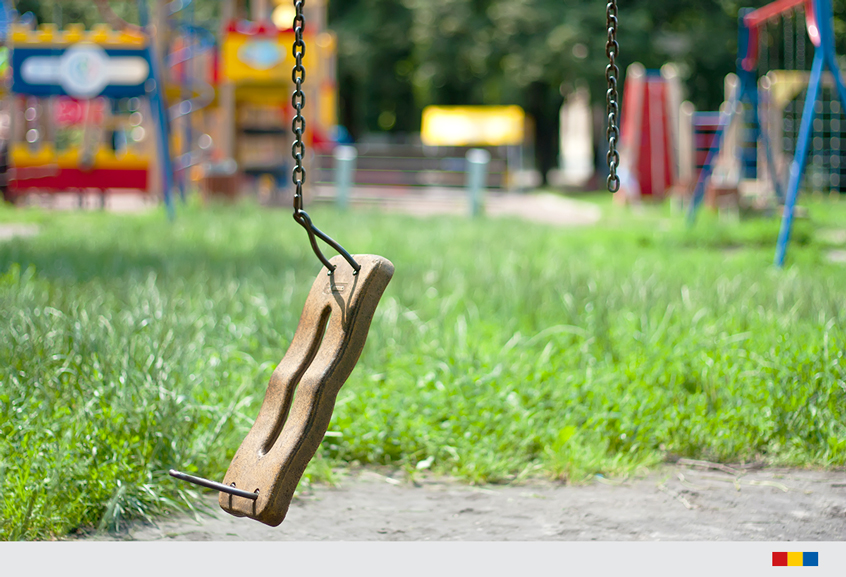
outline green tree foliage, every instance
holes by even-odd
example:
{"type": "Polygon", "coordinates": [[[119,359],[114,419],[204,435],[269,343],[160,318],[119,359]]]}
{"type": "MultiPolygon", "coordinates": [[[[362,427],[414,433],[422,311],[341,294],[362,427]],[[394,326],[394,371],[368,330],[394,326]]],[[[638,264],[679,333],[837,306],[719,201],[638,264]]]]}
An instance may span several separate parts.
{"type": "MultiPolygon", "coordinates": [[[[370,84],[381,93],[412,94],[417,108],[433,103],[525,103],[530,87],[537,82],[556,88],[579,80],[588,82],[596,95],[604,93],[605,43],[605,5],[597,0],[345,0],[330,3],[330,25],[339,33],[342,80],[352,81],[356,89],[343,91],[354,98],[357,89],[370,96],[364,108],[385,106],[385,98],[372,98],[370,84]]],[[[737,17],[740,7],[760,7],[768,2],[757,0],[742,2],[735,0],[631,0],[620,4],[621,66],[637,61],[652,69],[671,61],[681,66],[689,97],[699,108],[717,108],[722,98],[722,77],[734,70],[737,51],[737,17]]],[[[365,127],[376,130],[379,114],[363,114],[354,120],[368,122],[365,127]]],[[[414,119],[397,119],[397,131],[414,128],[414,119]]],[[[846,0],[834,0],[836,16],[846,11],[846,0]]],[[[836,30],[846,36],[846,22],[836,17],[836,30]]]]}
{"type": "Polygon", "coordinates": [[[420,108],[414,94],[414,79],[417,61],[413,56],[414,44],[411,39],[411,31],[414,25],[414,13],[399,1],[363,0],[352,2],[330,2],[330,26],[339,34],[339,84],[341,88],[341,121],[356,134],[364,130],[410,130],[419,125],[420,108]]]}
{"type": "MultiPolygon", "coordinates": [[[[417,131],[423,106],[431,104],[520,104],[536,119],[538,156],[542,168],[549,168],[557,153],[558,111],[565,95],[577,81],[587,83],[596,101],[602,102],[605,89],[605,3],[597,0],[335,0],[329,4],[329,23],[339,34],[339,64],[343,122],[356,134],[374,130],[417,131]]],[[[737,17],[740,7],[759,7],[768,3],[764,0],[627,0],[619,3],[621,70],[636,61],[655,69],[670,61],[678,64],[689,99],[701,110],[716,110],[723,97],[723,77],[735,69],[737,50],[737,17]]],[[[834,0],[835,15],[844,15],[846,0],[834,0]]],[[[835,28],[843,37],[846,24],[836,16],[835,28]]],[[[846,46],[839,42],[839,53],[846,51],[846,46]]]]}

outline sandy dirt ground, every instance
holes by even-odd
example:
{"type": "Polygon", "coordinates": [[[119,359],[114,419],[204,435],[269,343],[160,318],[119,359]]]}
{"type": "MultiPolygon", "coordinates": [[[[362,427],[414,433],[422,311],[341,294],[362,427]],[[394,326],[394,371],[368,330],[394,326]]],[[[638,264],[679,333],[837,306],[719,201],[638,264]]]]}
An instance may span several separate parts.
{"type": "Polygon", "coordinates": [[[241,541],[486,541],[841,541],[846,540],[846,472],[770,469],[738,471],[704,466],[672,465],[639,479],[611,481],[599,478],[585,486],[568,486],[543,480],[517,485],[470,486],[448,479],[429,477],[410,482],[366,468],[343,476],[335,487],[317,486],[295,499],[283,524],[274,529],[251,520],[229,516],[218,508],[215,494],[206,497],[210,513],[194,517],[179,515],[158,521],[156,525],[135,523],[119,534],[89,536],[94,540],[241,541]]]}
{"type": "MultiPolygon", "coordinates": [[[[511,217],[558,226],[582,226],[595,224],[601,219],[601,209],[593,204],[550,193],[529,194],[488,191],[485,195],[485,214],[491,217],[511,217]]],[[[470,205],[466,190],[431,187],[422,189],[376,188],[358,187],[351,193],[350,204],[354,207],[390,213],[400,213],[423,217],[442,215],[469,215],[470,205]]],[[[21,201],[22,205],[57,210],[104,210],[121,213],[153,210],[159,205],[155,198],[144,195],[123,192],[104,196],[97,194],[30,194],[21,201]]],[[[308,201],[323,204],[335,203],[333,187],[317,186],[308,201]]],[[[291,201],[287,197],[280,199],[281,207],[287,209],[291,201]]]]}
{"type": "MultiPolygon", "coordinates": [[[[292,504],[284,524],[274,529],[251,520],[231,517],[217,507],[217,495],[204,496],[207,513],[194,517],[179,515],[160,520],[154,525],[134,523],[118,534],[97,534],[84,537],[92,540],[187,541],[233,540],[252,541],[536,541],[547,540],[574,541],[846,541],[846,471],[754,470],[680,462],[642,478],[612,481],[600,478],[584,486],[570,486],[539,480],[516,485],[470,486],[446,478],[422,477],[413,482],[383,471],[361,470],[341,475],[336,487],[316,486],[301,494],[292,504]]],[[[492,216],[511,216],[563,226],[594,224],[601,217],[597,206],[553,195],[519,195],[496,193],[487,195],[487,212],[492,216]]],[[[381,193],[378,198],[361,191],[352,198],[353,205],[425,216],[440,214],[467,214],[468,208],[464,195],[434,191],[421,195],[381,193]]],[[[152,208],[145,200],[123,196],[107,199],[106,210],[130,212],[152,208]]],[[[37,234],[37,226],[12,224],[0,227],[0,240],[37,234]]],[[[74,208],[75,198],[51,200],[53,208],[74,208]]],[[[99,198],[85,198],[85,208],[98,208],[99,198]]]]}
{"type": "Polygon", "coordinates": [[[0,224],[0,241],[10,240],[17,237],[26,237],[35,236],[40,231],[37,225],[10,223],[12,224],[0,224]]]}
{"type": "MultiPolygon", "coordinates": [[[[491,217],[511,217],[558,226],[582,226],[595,224],[601,219],[601,209],[596,205],[551,193],[524,194],[495,191],[488,191],[484,198],[484,212],[491,217]]],[[[350,203],[353,207],[408,214],[423,217],[441,215],[468,215],[470,211],[469,198],[464,190],[433,187],[415,190],[357,187],[351,194],[350,203]]],[[[334,190],[329,187],[316,187],[314,201],[324,203],[334,202],[334,190]]]]}

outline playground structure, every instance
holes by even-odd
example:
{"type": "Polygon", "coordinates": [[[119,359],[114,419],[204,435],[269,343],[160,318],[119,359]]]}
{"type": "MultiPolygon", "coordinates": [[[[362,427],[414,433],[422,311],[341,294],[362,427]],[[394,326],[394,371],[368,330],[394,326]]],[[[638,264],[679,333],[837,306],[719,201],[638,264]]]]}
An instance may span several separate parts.
{"type": "MultiPolygon", "coordinates": [[[[278,201],[288,186],[291,104],[290,6],[267,0],[247,3],[236,0],[221,2],[219,22],[196,22],[192,0],[159,1],[149,15],[144,1],[139,3],[140,27],[105,17],[111,26],[98,25],[88,32],[74,24],[62,30],[52,25],[10,24],[7,36],[13,80],[7,103],[16,121],[10,135],[8,185],[12,198],[34,191],[98,190],[102,192],[132,189],[163,196],[171,214],[173,189],[184,195],[195,184],[210,194],[238,195],[245,183],[270,183],[264,200],[278,201]],[[130,93],[126,86],[106,84],[90,93],[58,78],[24,82],[23,63],[73,58],[89,63],[132,57],[145,61],[149,76],[130,93]],[[145,31],[151,22],[164,32],[151,41],[145,31]]],[[[758,10],[741,11],[737,79],[728,82],[726,102],[715,124],[714,117],[680,108],[680,88],[670,69],[655,73],[632,67],[627,78],[621,139],[624,185],[639,198],[661,198],[675,188],[691,188],[688,215],[692,222],[703,200],[719,191],[752,195],[788,206],[779,243],[780,264],[789,238],[793,210],[810,152],[808,187],[819,191],[844,189],[841,153],[844,87],[834,59],[831,0],[779,0],[758,10]],[[813,47],[813,70],[804,70],[813,47]]],[[[303,33],[312,48],[304,58],[313,72],[304,93],[311,104],[305,113],[312,149],[327,158],[336,124],[335,37],[325,29],[326,2],[315,0],[305,8],[310,25],[303,33]]],[[[0,34],[10,20],[5,9],[0,20],[0,34]]],[[[443,159],[436,159],[438,169],[427,173],[445,172],[443,159]]],[[[508,154],[502,163],[522,166],[508,154]]],[[[514,184],[506,167],[507,186],[514,184]]]]}
{"type": "MultiPolygon", "coordinates": [[[[49,193],[98,191],[102,196],[126,190],[163,198],[171,216],[175,190],[183,197],[196,185],[209,194],[237,195],[244,184],[270,179],[273,189],[266,200],[271,200],[287,187],[290,162],[285,160],[292,141],[291,120],[293,17],[288,6],[252,1],[248,15],[243,2],[229,0],[220,4],[220,22],[197,22],[192,0],[157,1],[149,12],[145,1],[138,4],[140,25],[126,23],[112,13],[106,2],[95,2],[106,22],[86,31],[80,23],[61,28],[48,22],[37,27],[31,19],[15,21],[11,11],[7,45],[10,51],[11,89],[4,103],[14,121],[8,137],[8,196],[12,201],[31,192],[49,193]],[[147,31],[151,24],[159,31],[152,40],[147,31]]],[[[310,106],[304,113],[310,127],[309,144],[320,152],[331,147],[336,120],[335,36],[325,29],[326,1],[313,0],[305,10],[310,22],[304,36],[312,48],[306,57],[311,73],[306,91],[310,106]]]]}
{"type": "Polygon", "coordinates": [[[616,196],[619,201],[636,202],[643,198],[662,199],[679,179],[679,155],[677,151],[681,87],[674,66],[666,65],[659,71],[647,71],[640,63],[633,63],[627,70],[622,106],[621,147],[621,190],[623,194],[616,196]]]}
{"type": "MultiPolygon", "coordinates": [[[[818,193],[833,192],[846,192],[846,167],[842,162],[842,140],[845,128],[842,106],[837,97],[836,87],[831,75],[823,75],[819,99],[815,103],[816,120],[809,155],[809,164],[805,184],[806,188],[818,193]]],[[[763,112],[767,118],[770,142],[782,144],[773,148],[775,165],[781,174],[784,167],[789,166],[789,160],[795,154],[801,122],[801,113],[804,107],[804,93],[809,83],[810,75],[807,71],[775,70],[763,77],[759,87],[763,112]]]]}
{"type": "Polygon", "coordinates": [[[170,29],[174,32],[165,60],[169,74],[165,83],[168,102],[175,102],[170,106],[169,115],[172,125],[174,156],[174,178],[181,197],[185,198],[191,176],[189,171],[203,162],[206,152],[212,145],[210,137],[201,130],[205,123],[201,112],[215,101],[215,88],[218,78],[217,43],[214,34],[194,21],[194,0],[175,0],[165,5],[162,11],[170,29]]]}
{"type": "MultiPolygon", "coordinates": [[[[293,112],[291,97],[294,86],[291,75],[294,59],[290,49],[294,42],[293,11],[287,4],[278,3],[271,13],[266,2],[251,2],[251,20],[244,20],[240,1],[229,0],[221,5],[221,26],[216,83],[216,99],[210,108],[205,127],[212,142],[216,143],[200,174],[207,192],[232,195],[242,182],[253,182],[263,200],[276,203],[282,201],[282,193],[289,187],[291,166],[289,153],[293,137],[290,129],[293,112]]],[[[304,57],[309,70],[309,81],[303,88],[309,105],[303,112],[309,129],[307,144],[320,154],[334,147],[333,133],[337,124],[336,41],[333,33],[326,30],[326,1],[314,0],[304,8],[308,25],[304,31],[304,40],[310,48],[304,57]]],[[[311,158],[306,158],[307,171],[311,166],[311,158]]]]}
{"type": "MultiPolygon", "coordinates": [[[[424,147],[429,147],[430,156],[437,157],[440,151],[445,150],[456,156],[462,152],[466,155],[474,147],[485,147],[489,158],[498,157],[503,166],[499,184],[511,189],[524,187],[520,179],[521,170],[523,166],[527,136],[532,130],[532,121],[520,106],[428,106],[423,111],[421,122],[421,141],[424,147]]],[[[441,169],[424,180],[424,184],[446,185],[451,183],[444,173],[453,168],[453,173],[460,173],[459,178],[464,179],[468,164],[460,160],[451,167],[447,164],[441,165],[441,169]]]]}
{"type": "MultiPolygon", "coordinates": [[[[153,48],[146,36],[136,31],[116,31],[104,24],[86,32],[81,25],[71,25],[64,31],[46,23],[37,29],[24,25],[13,25],[8,40],[11,50],[12,79],[9,104],[10,116],[8,188],[12,198],[33,189],[47,191],[127,189],[150,191],[149,173],[151,158],[147,135],[151,124],[158,126],[160,134],[159,165],[166,166],[169,160],[167,139],[160,92],[156,88],[153,48]],[[147,108],[141,107],[141,99],[147,100],[147,108]],[[153,122],[144,121],[152,116],[153,122]]],[[[167,184],[163,188],[165,203],[172,208],[167,184]]]]}
{"type": "Polygon", "coordinates": [[[687,218],[693,222],[711,183],[712,176],[719,170],[724,181],[730,181],[738,190],[752,188],[755,195],[785,204],[774,264],[783,267],[800,186],[807,180],[808,188],[841,192],[841,150],[843,113],[846,108],[846,88],[836,61],[831,0],[778,0],[757,10],[742,10],[739,17],[739,53],[736,81],[728,82],[727,101],[721,109],[718,123],[690,200],[687,218]],[[809,152],[813,159],[809,179],[804,179],[809,152]],[[813,48],[811,70],[806,73],[807,53],[813,48]],[[785,46],[779,59],[779,42],[785,46]],[[796,117],[801,108],[801,118],[796,117]]]}

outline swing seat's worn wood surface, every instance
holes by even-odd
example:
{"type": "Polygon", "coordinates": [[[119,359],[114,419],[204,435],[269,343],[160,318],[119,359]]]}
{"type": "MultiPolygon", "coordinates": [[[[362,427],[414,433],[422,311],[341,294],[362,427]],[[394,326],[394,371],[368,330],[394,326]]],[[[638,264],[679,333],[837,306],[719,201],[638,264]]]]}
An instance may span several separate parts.
{"type": "Polygon", "coordinates": [[[379,301],[394,272],[393,263],[381,257],[372,255],[355,255],[355,259],[362,267],[357,275],[340,255],[330,261],[336,268],[331,275],[325,266],[318,275],[307,298],[298,327],[287,352],[271,377],[263,404],[253,426],[236,453],[224,478],[224,484],[258,494],[256,501],[220,492],[219,505],[234,516],[246,516],[271,526],[278,526],[284,519],[296,487],[308,463],[315,453],[329,425],[337,394],[355,366],[363,349],[371,322],[379,301]]]}

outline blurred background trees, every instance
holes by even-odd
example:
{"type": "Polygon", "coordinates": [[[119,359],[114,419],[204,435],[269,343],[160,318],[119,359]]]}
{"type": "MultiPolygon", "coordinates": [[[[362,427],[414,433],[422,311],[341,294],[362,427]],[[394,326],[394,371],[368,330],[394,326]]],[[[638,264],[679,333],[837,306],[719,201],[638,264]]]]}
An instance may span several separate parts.
{"type": "MultiPolygon", "coordinates": [[[[329,7],[330,26],[338,33],[341,110],[341,121],[355,136],[374,131],[412,132],[419,130],[422,107],[431,104],[518,104],[536,120],[536,156],[542,175],[557,162],[559,110],[565,96],[577,82],[588,85],[595,103],[605,100],[605,2],[596,0],[334,0],[329,7]]],[[[678,65],[687,97],[701,110],[716,110],[723,98],[723,78],[734,70],[737,50],[737,17],[740,7],[761,7],[768,0],[621,0],[619,7],[620,71],[636,61],[655,69],[670,61],[678,65]]],[[[846,54],[846,0],[834,0],[840,54],[846,54]]]]}

